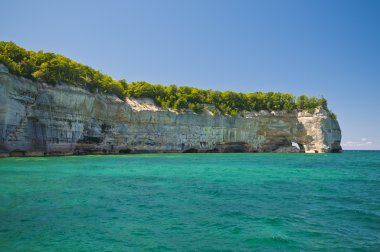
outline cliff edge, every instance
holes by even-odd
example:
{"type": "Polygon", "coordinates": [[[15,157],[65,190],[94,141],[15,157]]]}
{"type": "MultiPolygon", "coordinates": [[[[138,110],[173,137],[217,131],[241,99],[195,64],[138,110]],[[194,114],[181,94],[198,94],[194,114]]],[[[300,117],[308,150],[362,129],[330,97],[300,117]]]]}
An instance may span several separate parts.
{"type": "Polygon", "coordinates": [[[332,152],[341,152],[341,131],[338,123],[326,110],[318,109],[313,113],[295,111],[290,113],[284,111],[270,112],[265,111],[255,112],[244,112],[236,116],[213,115],[210,113],[196,114],[192,112],[178,112],[157,107],[145,100],[127,99],[126,103],[115,96],[95,94],[71,85],[50,86],[10,74],[5,67],[0,64],[0,156],[28,156],[118,153],[203,152],[307,152],[315,153],[332,152]],[[291,143],[298,143],[299,149],[295,148],[291,143]]]}

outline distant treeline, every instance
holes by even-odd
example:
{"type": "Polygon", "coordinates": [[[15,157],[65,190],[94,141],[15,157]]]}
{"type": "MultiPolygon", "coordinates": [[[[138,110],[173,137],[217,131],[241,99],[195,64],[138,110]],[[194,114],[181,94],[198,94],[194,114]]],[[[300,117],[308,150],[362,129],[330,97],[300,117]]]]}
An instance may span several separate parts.
{"type": "Polygon", "coordinates": [[[23,49],[12,42],[4,42],[0,41],[0,61],[8,67],[10,72],[19,76],[53,85],[64,83],[80,86],[92,92],[109,94],[113,94],[117,96],[121,99],[125,99],[125,96],[139,98],[151,98],[160,106],[175,109],[181,111],[190,109],[197,113],[207,109],[215,113],[219,113],[231,115],[235,115],[242,111],[252,111],[267,110],[271,111],[280,110],[294,111],[295,109],[313,111],[317,108],[323,108],[328,111],[326,98],[309,97],[304,95],[296,97],[290,93],[266,92],[242,93],[227,91],[204,90],[192,87],[172,85],[168,86],[152,84],[145,82],[133,82],[128,84],[125,80],[115,80],[99,71],[85,65],[76,62],[62,55],[40,51],[36,52],[23,49]]]}

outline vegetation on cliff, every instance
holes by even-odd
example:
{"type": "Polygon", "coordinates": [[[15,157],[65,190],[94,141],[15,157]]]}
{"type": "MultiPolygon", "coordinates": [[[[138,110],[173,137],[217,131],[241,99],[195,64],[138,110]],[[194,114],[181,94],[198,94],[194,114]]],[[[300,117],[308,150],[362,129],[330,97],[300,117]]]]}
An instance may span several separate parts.
{"type": "Polygon", "coordinates": [[[54,85],[62,82],[74,85],[79,85],[93,92],[97,90],[101,93],[114,94],[121,98],[124,97],[126,82],[122,80],[117,81],[106,75],[85,65],[81,64],[61,55],[42,51],[35,52],[26,50],[18,46],[12,42],[4,42],[0,41],[0,61],[6,65],[11,73],[20,76],[30,79],[45,82],[54,85]]]}
{"type": "Polygon", "coordinates": [[[204,90],[192,87],[172,85],[168,86],[152,84],[145,82],[133,82],[128,84],[125,80],[115,80],[99,71],[85,65],[76,62],[62,55],[40,51],[36,52],[27,50],[18,46],[12,42],[6,42],[0,41],[0,62],[6,65],[11,73],[20,76],[37,81],[44,82],[53,85],[61,83],[65,83],[82,87],[92,92],[95,92],[115,95],[122,99],[126,97],[145,98],[151,98],[160,106],[168,108],[172,108],[181,111],[190,109],[198,113],[207,108],[215,113],[221,112],[222,114],[234,115],[242,111],[277,110],[283,110],[292,111],[295,109],[312,111],[317,108],[321,107],[327,110],[327,102],[325,98],[310,97],[303,95],[296,97],[290,93],[266,92],[243,93],[227,91],[204,90]]]}

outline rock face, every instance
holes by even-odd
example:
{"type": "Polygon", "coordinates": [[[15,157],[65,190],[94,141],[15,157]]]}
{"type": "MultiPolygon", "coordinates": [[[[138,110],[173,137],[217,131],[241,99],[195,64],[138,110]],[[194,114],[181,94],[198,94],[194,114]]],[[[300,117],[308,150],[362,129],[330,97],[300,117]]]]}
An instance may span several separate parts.
{"type": "Polygon", "coordinates": [[[180,113],[162,109],[134,100],[122,101],[115,97],[91,93],[81,88],[65,85],[49,86],[9,74],[2,65],[0,72],[0,156],[66,155],[88,153],[130,153],[153,152],[292,152],[297,151],[291,142],[298,143],[301,152],[340,152],[341,131],[338,123],[325,110],[319,110],[314,113],[300,112],[287,113],[282,111],[269,113],[265,111],[257,112],[246,112],[234,117],[208,114],[180,113]]]}

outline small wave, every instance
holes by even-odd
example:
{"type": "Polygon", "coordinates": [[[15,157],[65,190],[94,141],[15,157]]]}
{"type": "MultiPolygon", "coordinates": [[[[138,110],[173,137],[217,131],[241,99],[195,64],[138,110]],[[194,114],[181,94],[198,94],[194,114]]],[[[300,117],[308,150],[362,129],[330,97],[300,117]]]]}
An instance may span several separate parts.
{"type": "Polygon", "coordinates": [[[281,236],[274,235],[276,236],[266,237],[258,237],[250,238],[245,240],[244,243],[251,245],[262,246],[266,246],[270,245],[270,247],[272,247],[278,245],[284,245],[295,244],[295,241],[291,239],[281,236]]]}

